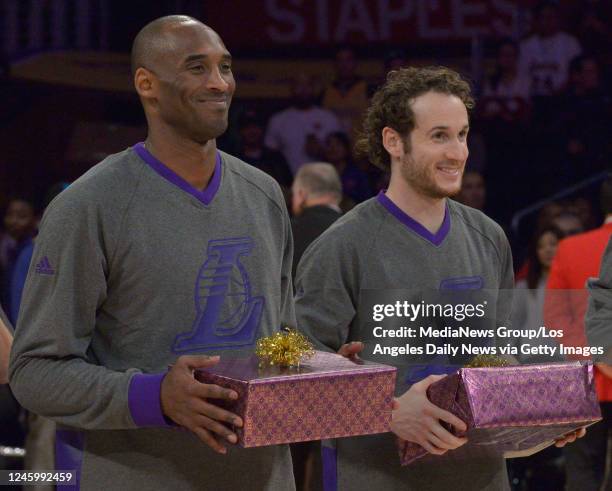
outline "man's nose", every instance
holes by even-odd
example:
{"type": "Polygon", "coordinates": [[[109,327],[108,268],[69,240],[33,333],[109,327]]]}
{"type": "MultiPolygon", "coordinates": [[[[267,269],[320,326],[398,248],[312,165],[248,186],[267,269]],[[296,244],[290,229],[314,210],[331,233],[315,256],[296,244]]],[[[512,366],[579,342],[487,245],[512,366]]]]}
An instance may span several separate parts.
{"type": "Polygon", "coordinates": [[[214,91],[225,92],[228,90],[230,84],[222,75],[218,67],[216,67],[211,70],[209,77],[207,77],[206,84],[207,88],[214,91]]]}

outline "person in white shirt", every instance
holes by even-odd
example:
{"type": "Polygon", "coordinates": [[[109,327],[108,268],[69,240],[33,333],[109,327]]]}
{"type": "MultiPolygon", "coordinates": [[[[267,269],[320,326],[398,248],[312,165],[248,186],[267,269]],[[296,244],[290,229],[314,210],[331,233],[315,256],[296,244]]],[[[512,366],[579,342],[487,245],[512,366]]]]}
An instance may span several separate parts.
{"type": "Polygon", "coordinates": [[[271,118],[268,125],[265,138],[265,145],[269,148],[279,151],[284,155],[294,175],[303,163],[319,159],[322,148],[323,142],[329,134],[341,130],[340,122],[332,112],[316,105],[316,96],[312,78],[304,74],[298,74],[294,80],[293,87],[293,99],[291,107],[275,114],[271,118]]]}
{"type": "Polygon", "coordinates": [[[520,43],[520,58],[519,62],[521,73],[531,79],[530,90],[531,96],[541,96],[554,95],[563,89],[567,81],[569,64],[572,59],[581,53],[581,46],[575,37],[561,30],[559,24],[559,14],[556,6],[550,2],[539,5],[534,11],[535,24],[535,33],[520,43]]]}

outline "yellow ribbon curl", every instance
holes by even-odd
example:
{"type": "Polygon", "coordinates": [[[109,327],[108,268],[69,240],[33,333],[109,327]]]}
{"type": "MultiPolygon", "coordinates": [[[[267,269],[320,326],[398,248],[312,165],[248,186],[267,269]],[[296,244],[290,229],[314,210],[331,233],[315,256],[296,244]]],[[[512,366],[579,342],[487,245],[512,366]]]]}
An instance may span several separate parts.
{"type": "Polygon", "coordinates": [[[468,368],[494,367],[504,367],[509,366],[509,362],[505,359],[494,355],[481,354],[474,357],[466,366],[468,368]]]}
{"type": "Polygon", "coordinates": [[[303,334],[292,328],[284,328],[284,332],[278,332],[270,336],[259,339],[257,342],[255,353],[260,360],[260,365],[276,365],[282,367],[288,367],[299,366],[300,362],[314,356],[314,347],[303,334]]]}

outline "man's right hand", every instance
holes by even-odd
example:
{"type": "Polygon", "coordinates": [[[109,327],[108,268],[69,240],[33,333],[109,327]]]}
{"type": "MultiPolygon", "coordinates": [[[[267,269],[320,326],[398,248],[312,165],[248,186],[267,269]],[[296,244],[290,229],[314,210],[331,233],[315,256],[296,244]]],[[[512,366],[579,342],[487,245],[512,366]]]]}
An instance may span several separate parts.
{"type": "Polygon", "coordinates": [[[459,447],[467,442],[467,438],[454,436],[440,424],[440,420],[450,424],[461,431],[466,431],[467,425],[453,414],[440,408],[429,401],[426,394],[427,388],[433,383],[445,377],[441,375],[431,375],[419,382],[412,385],[408,391],[398,398],[394,400],[394,404],[392,416],[391,431],[405,440],[417,443],[431,454],[442,455],[448,451],[459,447]]]}
{"type": "Polygon", "coordinates": [[[161,385],[161,405],[163,413],[175,423],[188,429],[194,433],[206,444],[218,453],[224,454],[228,451],[221,441],[221,438],[233,444],[237,442],[237,435],[230,430],[223,422],[240,427],[243,423],[240,417],[211,403],[209,399],[237,400],[238,395],[235,391],[223,388],[217,385],[201,383],[194,378],[194,370],[214,366],[220,361],[218,356],[213,357],[201,355],[186,355],[180,357],[165,376],[161,385]]]}

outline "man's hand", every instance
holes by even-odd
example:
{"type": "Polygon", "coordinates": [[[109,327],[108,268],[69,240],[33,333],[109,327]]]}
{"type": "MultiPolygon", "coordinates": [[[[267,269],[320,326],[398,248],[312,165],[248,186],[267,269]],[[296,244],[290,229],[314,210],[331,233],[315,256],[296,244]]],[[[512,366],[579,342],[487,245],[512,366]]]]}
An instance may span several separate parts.
{"type": "Polygon", "coordinates": [[[364,349],[364,344],[361,342],[351,342],[341,346],[337,353],[347,358],[354,360],[359,358],[358,354],[364,349]]]}
{"type": "Polygon", "coordinates": [[[459,447],[467,442],[467,438],[454,436],[440,424],[440,420],[450,424],[461,431],[467,431],[467,425],[453,414],[438,407],[429,401],[426,394],[427,388],[433,383],[444,377],[443,375],[431,375],[415,384],[405,393],[394,401],[394,406],[392,416],[391,431],[405,440],[417,443],[427,450],[430,454],[442,455],[448,451],[459,447]]]}
{"type": "Polygon", "coordinates": [[[212,357],[201,355],[179,357],[162,381],[161,390],[161,404],[163,413],[176,423],[192,431],[206,444],[218,453],[224,454],[228,451],[221,442],[219,436],[231,443],[237,443],[237,435],[222,423],[228,423],[240,427],[243,423],[240,417],[211,403],[209,399],[237,400],[238,395],[235,391],[223,388],[217,385],[201,383],[194,378],[194,369],[212,367],[220,361],[218,356],[212,357]]]}
{"type": "Polygon", "coordinates": [[[560,438],[555,441],[555,446],[560,448],[564,446],[568,443],[573,443],[576,439],[581,438],[586,435],[586,428],[579,428],[579,429],[569,433],[560,438]]]}

